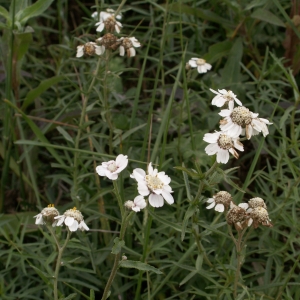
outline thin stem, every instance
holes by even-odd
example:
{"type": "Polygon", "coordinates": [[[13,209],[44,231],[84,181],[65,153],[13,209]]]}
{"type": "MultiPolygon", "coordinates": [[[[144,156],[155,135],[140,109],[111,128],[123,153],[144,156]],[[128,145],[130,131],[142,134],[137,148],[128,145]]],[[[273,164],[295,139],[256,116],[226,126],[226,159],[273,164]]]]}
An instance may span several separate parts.
{"type": "MultiPolygon", "coordinates": [[[[114,264],[109,278],[105,287],[103,295],[101,299],[104,300],[106,300],[109,294],[110,288],[116,275],[119,265],[121,254],[121,248],[119,252],[119,253],[115,255],[114,264]]],[[[124,238],[127,226],[131,218],[131,217],[136,213],[132,211],[126,218],[126,211],[122,219],[121,229],[120,234],[120,241],[125,239],[124,238]]]]}
{"type": "Polygon", "coordinates": [[[118,184],[116,180],[113,180],[114,190],[114,192],[117,198],[122,218],[123,220],[124,212],[124,206],[119,190],[118,184]]]}
{"type": "MultiPolygon", "coordinates": [[[[101,58],[99,58],[97,64],[95,74],[92,79],[91,83],[89,87],[86,95],[82,100],[82,109],[79,126],[78,125],[78,130],[77,135],[75,141],[75,149],[78,149],[83,125],[85,120],[86,114],[86,109],[88,101],[89,96],[94,86],[96,80],[97,74],[98,74],[101,62],[101,58]]],[[[75,151],[74,158],[74,166],[73,185],[72,198],[75,203],[76,206],[79,206],[79,201],[77,193],[78,191],[78,171],[79,157],[79,153],[75,151]]]]}
{"type": "Polygon", "coordinates": [[[60,246],[56,236],[52,229],[50,231],[56,243],[57,247],[58,253],[55,270],[54,275],[54,285],[53,290],[54,296],[54,300],[58,300],[58,291],[57,287],[58,281],[59,271],[60,269],[62,256],[66,246],[70,238],[71,233],[68,229],[67,232],[67,237],[63,245],[64,246],[60,246]]]}

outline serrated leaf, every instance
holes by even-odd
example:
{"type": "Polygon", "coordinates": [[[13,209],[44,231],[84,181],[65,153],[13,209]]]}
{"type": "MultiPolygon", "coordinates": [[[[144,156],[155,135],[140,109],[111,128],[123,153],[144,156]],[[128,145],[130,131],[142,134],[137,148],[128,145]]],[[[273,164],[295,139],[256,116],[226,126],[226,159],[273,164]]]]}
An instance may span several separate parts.
{"type": "Polygon", "coordinates": [[[286,27],[283,21],[280,19],[275,15],[269,11],[261,8],[255,10],[251,15],[252,18],[262,20],[260,21],[264,21],[273,25],[276,25],[282,27],[286,27]]]}
{"type": "Polygon", "coordinates": [[[47,10],[53,1],[54,0],[38,0],[33,4],[18,12],[15,17],[16,21],[20,22],[23,26],[30,18],[35,17],[40,15],[47,10]]]}
{"type": "Polygon", "coordinates": [[[59,126],[57,126],[56,129],[62,134],[65,139],[69,141],[73,144],[74,144],[74,140],[73,139],[66,130],[59,126]]]}
{"type": "Polygon", "coordinates": [[[133,268],[137,269],[141,271],[149,271],[153,272],[157,274],[162,274],[162,272],[158,269],[152,266],[145,263],[139,261],[123,260],[121,262],[120,260],[119,266],[122,267],[129,268],[133,268]]]}
{"type": "Polygon", "coordinates": [[[28,92],[22,106],[22,110],[24,111],[28,106],[34,102],[34,100],[38,97],[45,91],[54,85],[55,85],[60,82],[64,79],[64,76],[62,75],[58,76],[55,76],[51,78],[44,80],[35,88],[32,90],[28,92]]]}
{"type": "Polygon", "coordinates": [[[117,254],[121,251],[122,247],[126,246],[125,245],[125,244],[124,240],[120,240],[119,237],[116,237],[114,240],[114,246],[112,247],[112,251],[111,253],[116,255],[117,254]]]}

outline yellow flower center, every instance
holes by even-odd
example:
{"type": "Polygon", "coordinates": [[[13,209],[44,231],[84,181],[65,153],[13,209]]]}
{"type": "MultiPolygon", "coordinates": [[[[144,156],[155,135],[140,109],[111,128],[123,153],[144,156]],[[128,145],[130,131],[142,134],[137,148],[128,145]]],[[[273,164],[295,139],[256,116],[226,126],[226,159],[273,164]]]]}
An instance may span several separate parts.
{"type": "Polygon", "coordinates": [[[206,62],[206,60],[199,58],[201,59],[197,59],[196,64],[199,65],[204,65],[206,62]]]}
{"type": "Polygon", "coordinates": [[[147,185],[150,190],[154,190],[161,189],[163,188],[164,184],[157,176],[146,175],[146,177],[145,177],[147,185]]]}

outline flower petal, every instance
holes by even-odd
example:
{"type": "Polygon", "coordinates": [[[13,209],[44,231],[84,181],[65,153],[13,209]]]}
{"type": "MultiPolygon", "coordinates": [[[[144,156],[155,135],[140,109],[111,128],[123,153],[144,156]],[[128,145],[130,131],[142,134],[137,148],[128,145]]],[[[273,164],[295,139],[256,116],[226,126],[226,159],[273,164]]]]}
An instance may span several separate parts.
{"type": "Polygon", "coordinates": [[[149,204],[154,207],[162,207],[164,203],[163,197],[160,195],[153,194],[151,193],[149,197],[149,204]]]}
{"type": "Polygon", "coordinates": [[[221,203],[217,204],[215,207],[215,211],[222,212],[224,212],[224,208],[225,209],[223,204],[221,203]]]}
{"type": "Polygon", "coordinates": [[[172,195],[168,192],[164,190],[162,190],[162,193],[161,193],[163,197],[166,201],[167,203],[171,205],[172,204],[174,203],[174,199],[172,195]]]}

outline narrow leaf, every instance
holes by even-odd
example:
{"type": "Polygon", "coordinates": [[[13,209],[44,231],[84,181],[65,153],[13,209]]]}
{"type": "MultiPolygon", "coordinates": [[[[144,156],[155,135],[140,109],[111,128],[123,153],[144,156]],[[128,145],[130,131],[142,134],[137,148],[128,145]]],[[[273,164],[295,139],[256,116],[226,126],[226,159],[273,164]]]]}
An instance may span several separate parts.
{"type": "Polygon", "coordinates": [[[73,139],[66,130],[59,126],[56,128],[60,133],[61,133],[66,140],[72,142],[70,143],[74,144],[74,140],[73,139]]]}
{"type": "Polygon", "coordinates": [[[141,271],[151,271],[157,274],[162,274],[162,272],[158,269],[152,266],[145,263],[143,263],[139,261],[123,260],[125,261],[120,261],[119,267],[129,268],[133,268],[137,269],[141,271]]]}
{"type": "Polygon", "coordinates": [[[25,24],[30,18],[35,17],[40,15],[44,12],[46,11],[53,1],[54,0],[37,0],[33,5],[29,6],[22,10],[17,13],[15,17],[16,21],[20,22],[21,24],[25,24]]]}
{"type": "Polygon", "coordinates": [[[185,214],[182,224],[181,240],[183,241],[185,237],[186,228],[189,220],[193,215],[197,207],[196,205],[191,203],[188,209],[185,214]]]}
{"type": "Polygon", "coordinates": [[[282,27],[286,27],[283,21],[280,19],[275,15],[269,11],[261,8],[260,8],[256,10],[251,14],[251,16],[252,18],[267,22],[268,23],[282,27]]]}
{"type": "Polygon", "coordinates": [[[116,237],[114,240],[114,246],[112,247],[112,251],[111,253],[116,255],[117,254],[121,251],[122,247],[126,246],[125,245],[125,244],[124,240],[120,240],[119,237],[116,237]]]}

